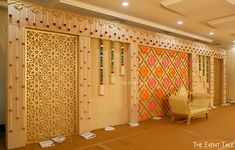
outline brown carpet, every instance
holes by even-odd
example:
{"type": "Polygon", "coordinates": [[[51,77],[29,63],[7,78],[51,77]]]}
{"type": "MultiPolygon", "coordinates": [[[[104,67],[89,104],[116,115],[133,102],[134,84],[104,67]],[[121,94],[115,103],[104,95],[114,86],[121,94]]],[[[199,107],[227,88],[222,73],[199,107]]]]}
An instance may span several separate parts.
{"type": "MultiPolygon", "coordinates": [[[[93,132],[98,136],[94,139],[88,140],[83,139],[78,136],[69,136],[66,141],[48,149],[53,150],[199,150],[203,149],[216,150],[224,150],[226,149],[231,150],[235,149],[235,143],[233,148],[228,148],[222,147],[222,142],[226,142],[230,144],[232,140],[235,142],[235,105],[231,106],[225,107],[219,107],[211,111],[209,115],[209,119],[202,118],[194,119],[192,120],[191,125],[187,126],[184,120],[179,120],[172,123],[169,119],[165,118],[161,120],[157,121],[150,121],[142,122],[139,127],[135,127],[131,128],[127,125],[117,126],[115,131],[106,132],[102,129],[93,132]],[[193,142],[201,142],[202,144],[206,144],[203,142],[209,142],[213,143],[215,147],[207,147],[210,145],[201,145],[204,147],[194,147],[193,142]],[[218,143],[217,145],[214,144],[218,143]]],[[[37,144],[32,144],[16,150],[41,150],[40,146],[37,144]]],[[[3,150],[2,145],[0,145],[0,150],[3,150]]]]}

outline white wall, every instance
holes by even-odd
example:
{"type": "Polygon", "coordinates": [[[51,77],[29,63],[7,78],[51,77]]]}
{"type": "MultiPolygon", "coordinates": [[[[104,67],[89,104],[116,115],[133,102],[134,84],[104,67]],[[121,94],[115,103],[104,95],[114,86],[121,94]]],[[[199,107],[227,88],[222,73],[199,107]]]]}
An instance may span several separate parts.
{"type": "Polygon", "coordinates": [[[5,120],[6,112],[5,114],[6,102],[6,91],[7,93],[6,88],[7,81],[6,78],[7,72],[6,68],[7,54],[7,18],[7,9],[5,8],[0,8],[0,16],[1,20],[0,27],[0,125],[3,124],[5,124],[6,121],[5,120]]]}

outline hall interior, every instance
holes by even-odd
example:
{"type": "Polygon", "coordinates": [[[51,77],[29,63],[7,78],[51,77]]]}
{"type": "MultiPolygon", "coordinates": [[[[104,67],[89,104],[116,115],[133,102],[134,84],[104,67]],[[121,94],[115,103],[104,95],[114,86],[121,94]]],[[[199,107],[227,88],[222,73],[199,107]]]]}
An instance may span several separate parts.
{"type": "Polygon", "coordinates": [[[141,149],[145,150],[158,149],[162,150],[171,149],[207,149],[220,148],[235,149],[234,121],[235,83],[234,69],[235,53],[235,0],[206,0],[202,1],[188,0],[119,0],[112,1],[106,0],[55,0],[51,1],[39,0],[0,0],[0,38],[0,149],[32,150],[37,149],[42,149],[39,142],[45,141],[50,142],[52,138],[59,136],[65,137],[65,141],[58,143],[54,141],[49,149],[71,149],[100,150],[141,149]],[[81,137],[87,133],[94,133],[94,138],[88,140],[81,137]],[[219,143],[214,147],[206,147],[205,142],[214,144],[219,143]],[[175,96],[180,101],[173,104],[171,100],[175,96]],[[198,146],[197,143],[204,143],[203,147],[198,146]],[[105,131],[111,128],[115,131],[105,131]],[[206,107],[201,108],[202,102],[206,107]],[[198,103],[193,103],[198,99],[198,103]],[[173,111],[181,110],[177,113],[173,111]],[[227,143],[226,147],[222,143],[227,143]]]}

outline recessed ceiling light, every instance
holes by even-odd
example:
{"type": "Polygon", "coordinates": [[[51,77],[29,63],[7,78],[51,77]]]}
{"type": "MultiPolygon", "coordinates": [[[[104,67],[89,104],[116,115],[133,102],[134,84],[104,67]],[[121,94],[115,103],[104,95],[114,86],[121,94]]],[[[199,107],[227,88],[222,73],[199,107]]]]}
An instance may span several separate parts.
{"type": "Polygon", "coordinates": [[[210,32],[209,35],[214,35],[214,32],[210,32]]]}
{"type": "Polygon", "coordinates": [[[181,21],[177,21],[178,26],[179,25],[183,24],[183,21],[179,20],[181,21]]]}
{"type": "Polygon", "coordinates": [[[124,1],[123,3],[122,1],[122,6],[126,7],[130,4],[126,1],[124,1]]]}
{"type": "Polygon", "coordinates": [[[235,40],[232,42],[235,43],[235,40]]]}

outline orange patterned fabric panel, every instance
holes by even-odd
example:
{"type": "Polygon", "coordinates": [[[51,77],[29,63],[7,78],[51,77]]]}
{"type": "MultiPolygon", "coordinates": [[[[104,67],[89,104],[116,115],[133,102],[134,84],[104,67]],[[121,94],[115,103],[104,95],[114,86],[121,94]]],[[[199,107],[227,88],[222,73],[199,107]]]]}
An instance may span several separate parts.
{"type": "Polygon", "coordinates": [[[139,97],[138,95],[139,103],[139,107],[138,111],[139,115],[139,120],[142,121],[147,120],[155,116],[163,116],[169,114],[169,105],[166,96],[168,94],[172,94],[176,92],[183,85],[188,88],[188,73],[189,69],[188,62],[188,55],[187,53],[168,50],[159,49],[148,47],[143,46],[139,46],[138,57],[138,62],[139,74],[138,72],[139,79],[138,83],[139,89],[139,97]]]}

